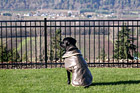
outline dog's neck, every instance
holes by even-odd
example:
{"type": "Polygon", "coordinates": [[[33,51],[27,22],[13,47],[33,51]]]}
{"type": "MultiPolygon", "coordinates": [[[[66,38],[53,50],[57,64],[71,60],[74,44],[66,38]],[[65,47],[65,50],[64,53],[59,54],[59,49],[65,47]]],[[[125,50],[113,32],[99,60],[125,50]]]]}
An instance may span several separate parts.
{"type": "Polygon", "coordinates": [[[67,46],[66,51],[71,51],[75,49],[78,49],[76,46],[72,45],[68,47],[67,46]]]}

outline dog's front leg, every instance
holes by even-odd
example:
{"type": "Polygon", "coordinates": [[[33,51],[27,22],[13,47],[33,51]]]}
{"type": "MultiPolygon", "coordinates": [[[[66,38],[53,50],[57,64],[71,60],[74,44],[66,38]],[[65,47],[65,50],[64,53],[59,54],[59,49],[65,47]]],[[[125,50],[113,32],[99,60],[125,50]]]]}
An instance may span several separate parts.
{"type": "Polygon", "coordinates": [[[70,80],[70,73],[67,69],[67,82],[69,85],[71,81],[70,80]]]}

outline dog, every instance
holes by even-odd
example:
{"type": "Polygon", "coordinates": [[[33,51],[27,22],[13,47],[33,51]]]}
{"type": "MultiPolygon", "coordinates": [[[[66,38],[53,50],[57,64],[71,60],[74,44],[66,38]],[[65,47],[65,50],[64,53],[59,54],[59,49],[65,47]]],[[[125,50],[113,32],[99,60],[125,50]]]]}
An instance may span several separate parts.
{"type": "Polygon", "coordinates": [[[92,80],[93,78],[91,73],[90,70],[89,70],[86,62],[82,56],[81,52],[80,51],[76,46],[76,40],[74,38],[70,37],[65,37],[67,38],[64,38],[62,42],[60,44],[61,47],[65,49],[65,52],[63,56],[62,55],[63,60],[64,58],[65,68],[67,72],[67,79],[68,79],[67,83],[70,84],[71,82],[72,86],[82,86],[87,87],[91,85],[92,84],[92,80]],[[70,74],[72,73],[72,83],[70,79],[70,74]]]}

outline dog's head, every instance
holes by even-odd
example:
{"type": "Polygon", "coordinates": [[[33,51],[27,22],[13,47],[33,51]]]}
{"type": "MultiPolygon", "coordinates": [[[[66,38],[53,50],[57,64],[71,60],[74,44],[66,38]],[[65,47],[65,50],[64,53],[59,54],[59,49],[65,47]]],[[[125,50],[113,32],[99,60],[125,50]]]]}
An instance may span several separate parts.
{"type": "Polygon", "coordinates": [[[63,42],[61,42],[60,46],[67,50],[68,49],[71,47],[76,47],[76,40],[74,38],[70,37],[67,37],[63,39],[63,42]]]}

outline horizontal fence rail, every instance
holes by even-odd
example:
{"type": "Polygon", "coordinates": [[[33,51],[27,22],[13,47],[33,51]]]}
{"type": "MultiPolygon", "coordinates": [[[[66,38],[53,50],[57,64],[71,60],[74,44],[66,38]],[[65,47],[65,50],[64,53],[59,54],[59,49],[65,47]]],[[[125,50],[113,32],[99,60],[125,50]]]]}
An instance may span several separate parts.
{"type": "Polygon", "coordinates": [[[76,39],[77,41],[77,47],[81,50],[82,54],[82,55],[90,67],[135,67],[139,68],[140,66],[140,51],[139,49],[140,45],[139,41],[140,37],[140,20],[47,20],[46,18],[43,20],[20,20],[4,21],[0,21],[0,68],[45,68],[64,67],[64,63],[62,57],[63,53],[64,55],[64,51],[60,46],[60,41],[61,41],[66,37],[72,37],[76,39]]]}

